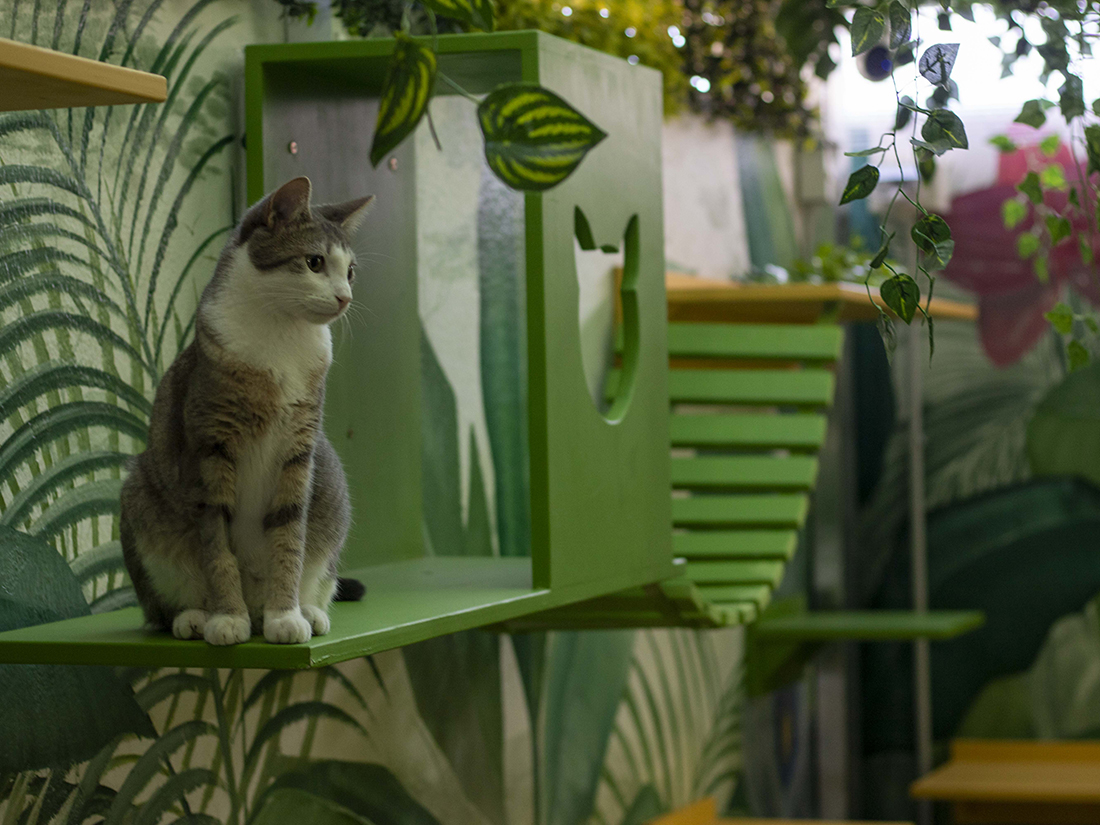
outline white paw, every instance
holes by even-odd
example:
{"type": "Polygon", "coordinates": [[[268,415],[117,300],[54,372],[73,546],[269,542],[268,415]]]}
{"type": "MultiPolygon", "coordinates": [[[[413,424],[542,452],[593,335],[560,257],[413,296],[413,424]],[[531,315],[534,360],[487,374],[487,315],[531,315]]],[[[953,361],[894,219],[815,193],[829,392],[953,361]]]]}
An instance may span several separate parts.
{"type": "Polygon", "coordinates": [[[330,629],[330,620],[326,611],[319,607],[312,605],[303,605],[301,608],[302,616],[311,624],[313,635],[323,635],[328,633],[330,629]]]}
{"type": "Polygon", "coordinates": [[[284,644],[294,644],[308,641],[311,637],[311,626],[299,609],[277,613],[265,613],[264,620],[264,637],[269,643],[284,644]]]}
{"type": "Polygon", "coordinates": [[[204,631],[208,616],[204,610],[190,609],[179,613],[173,621],[172,632],[175,637],[181,639],[198,639],[203,637],[204,631]]]}
{"type": "Polygon", "coordinates": [[[222,646],[242,643],[248,641],[251,634],[251,625],[248,617],[228,614],[216,614],[209,617],[205,625],[204,638],[209,644],[222,646]]]}

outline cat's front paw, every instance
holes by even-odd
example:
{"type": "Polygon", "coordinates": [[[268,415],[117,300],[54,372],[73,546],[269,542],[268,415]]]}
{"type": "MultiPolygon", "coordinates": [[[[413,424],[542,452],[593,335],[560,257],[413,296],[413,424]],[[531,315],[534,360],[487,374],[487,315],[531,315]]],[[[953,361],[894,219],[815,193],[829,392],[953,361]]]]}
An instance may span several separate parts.
{"type": "Polygon", "coordinates": [[[209,617],[206,622],[204,632],[204,638],[209,644],[222,646],[242,643],[249,640],[251,633],[251,624],[248,616],[241,616],[229,614],[216,614],[209,617]]]}
{"type": "Polygon", "coordinates": [[[323,635],[328,633],[330,629],[330,619],[325,610],[319,607],[312,605],[304,605],[300,608],[304,618],[310,623],[313,635],[323,635]]]}
{"type": "Polygon", "coordinates": [[[264,637],[269,643],[284,644],[294,644],[306,642],[311,638],[311,625],[298,609],[281,612],[264,613],[264,637]]]}
{"type": "Polygon", "coordinates": [[[203,638],[205,628],[208,618],[206,611],[195,609],[188,609],[180,612],[173,621],[172,632],[176,638],[186,640],[203,638]]]}

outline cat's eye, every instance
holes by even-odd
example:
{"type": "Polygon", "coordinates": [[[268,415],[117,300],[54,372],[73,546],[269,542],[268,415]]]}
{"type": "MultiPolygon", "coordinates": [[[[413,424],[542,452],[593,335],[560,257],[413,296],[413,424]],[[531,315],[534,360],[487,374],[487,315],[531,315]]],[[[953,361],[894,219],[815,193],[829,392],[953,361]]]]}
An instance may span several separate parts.
{"type": "Polygon", "coordinates": [[[353,282],[355,277],[355,266],[356,265],[352,264],[348,266],[347,279],[349,284],[353,282]]]}
{"type": "Polygon", "coordinates": [[[323,270],[325,261],[324,257],[319,255],[314,255],[307,257],[306,261],[309,269],[314,272],[320,272],[323,270]]]}

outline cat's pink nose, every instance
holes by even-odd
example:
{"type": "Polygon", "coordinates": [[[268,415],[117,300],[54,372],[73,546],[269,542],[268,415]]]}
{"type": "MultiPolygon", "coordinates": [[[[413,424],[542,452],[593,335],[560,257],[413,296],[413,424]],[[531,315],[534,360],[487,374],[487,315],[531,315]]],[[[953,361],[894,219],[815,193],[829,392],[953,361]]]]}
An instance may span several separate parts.
{"type": "Polygon", "coordinates": [[[346,308],[349,303],[350,305],[351,298],[337,295],[336,299],[338,303],[338,307],[341,311],[346,308]]]}

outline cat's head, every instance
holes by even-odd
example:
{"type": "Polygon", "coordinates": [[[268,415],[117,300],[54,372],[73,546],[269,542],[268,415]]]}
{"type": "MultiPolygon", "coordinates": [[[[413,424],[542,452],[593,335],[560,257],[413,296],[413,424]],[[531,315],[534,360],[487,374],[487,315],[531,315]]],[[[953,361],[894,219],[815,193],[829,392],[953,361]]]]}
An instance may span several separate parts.
{"type": "Polygon", "coordinates": [[[233,261],[227,274],[237,288],[243,287],[253,295],[266,312],[277,313],[319,324],[327,324],[339,317],[351,303],[356,260],[349,238],[362,222],[373,195],[338,204],[311,206],[311,183],[307,177],[299,177],[288,182],[256,204],[244,215],[231,244],[233,261]]]}

